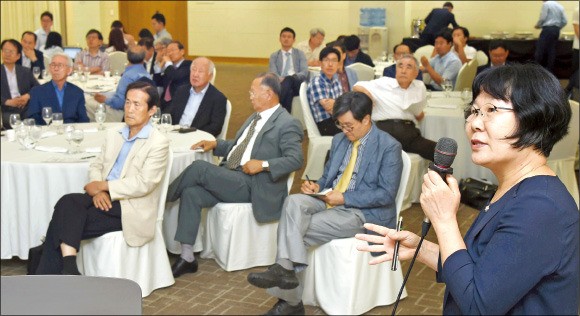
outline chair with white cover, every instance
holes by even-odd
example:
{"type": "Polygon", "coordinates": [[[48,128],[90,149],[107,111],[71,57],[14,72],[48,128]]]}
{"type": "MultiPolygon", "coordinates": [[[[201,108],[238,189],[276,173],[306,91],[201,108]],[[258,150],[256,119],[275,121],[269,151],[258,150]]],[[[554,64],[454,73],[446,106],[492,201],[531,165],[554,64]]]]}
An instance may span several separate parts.
{"type": "Polygon", "coordinates": [[[578,148],[580,128],[580,117],[579,103],[570,99],[570,105],[572,109],[572,117],[569,126],[568,134],[554,146],[547,161],[547,165],[552,169],[567,188],[578,206],[579,205],[579,189],[574,167],[576,156],[576,152],[578,148]]]}
{"type": "Polygon", "coordinates": [[[474,59],[462,65],[458,74],[457,77],[454,89],[454,91],[461,91],[465,88],[471,88],[477,71],[478,63],[477,59],[474,59]]]}
{"type": "Polygon", "coordinates": [[[299,94],[305,123],[309,141],[308,146],[308,155],[305,169],[303,173],[303,180],[307,174],[312,180],[318,179],[322,176],[324,167],[324,161],[327,153],[330,149],[332,140],[332,136],[321,136],[321,135],[315,122],[307,98],[307,83],[303,82],[301,85],[299,94]]]}
{"type": "Polygon", "coordinates": [[[215,85],[215,79],[217,75],[217,68],[214,66],[213,74],[211,79],[210,82],[213,85],[215,85]]]}
{"type": "Polygon", "coordinates": [[[292,100],[291,108],[291,112],[292,116],[300,121],[303,130],[307,128],[306,127],[304,120],[304,115],[302,109],[300,98],[299,96],[295,96],[292,100]]]}
{"type": "MultiPolygon", "coordinates": [[[[47,70],[49,70],[50,66],[49,66],[51,62],[51,60],[47,55],[43,55],[43,59],[45,68],[47,70]]],[[[45,79],[44,77],[43,79],[45,79]]]]}
{"type": "Polygon", "coordinates": [[[121,76],[125,69],[128,62],[127,55],[127,53],[118,51],[116,51],[109,54],[109,56],[110,70],[112,74],[114,74],[116,70],[120,76],[121,76]]]}
{"type": "Polygon", "coordinates": [[[405,190],[401,211],[408,209],[412,203],[419,203],[420,194],[421,194],[423,180],[423,176],[427,171],[429,160],[423,159],[420,155],[413,153],[406,153],[410,159],[411,163],[409,178],[405,190]]]}
{"type": "Polygon", "coordinates": [[[418,48],[413,54],[416,59],[421,63],[421,57],[425,56],[428,59],[430,59],[434,49],[434,46],[432,45],[425,45],[423,46],[418,48]]]}
{"type": "Polygon", "coordinates": [[[141,290],[138,284],[130,280],[117,278],[82,276],[42,275],[20,275],[16,276],[1,276],[1,315],[8,315],[142,315],[142,303],[141,290]]]}
{"type": "Polygon", "coordinates": [[[477,60],[479,66],[482,66],[487,65],[487,64],[489,60],[488,56],[483,51],[479,50],[476,51],[476,57],[473,59],[477,60]]]}
{"type": "MultiPolygon", "coordinates": [[[[358,251],[355,245],[365,242],[352,238],[336,239],[317,247],[308,250],[308,268],[298,275],[302,280],[304,287],[302,298],[304,305],[320,306],[327,315],[360,315],[377,306],[393,304],[395,301],[403,281],[403,276],[400,268],[392,272],[387,262],[375,266],[367,263],[373,258],[370,253],[358,251]]],[[[397,216],[400,212],[404,198],[405,190],[411,167],[410,157],[402,150],[403,166],[399,188],[396,197],[396,204],[397,216]]],[[[407,296],[406,290],[403,290],[402,298],[407,296]]]]}
{"type": "Polygon", "coordinates": [[[231,115],[232,110],[232,106],[230,100],[227,100],[226,107],[226,113],[221,131],[216,137],[216,139],[220,139],[225,140],[227,136],[227,132],[229,127],[229,123],[231,115]]]}
{"type": "Polygon", "coordinates": [[[147,296],[155,289],[169,286],[175,283],[171,269],[162,232],[162,226],[166,197],[173,157],[173,152],[169,150],[165,174],[161,184],[161,194],[158,206],[157,220],[154,238],[145,245],[138,247],[131,247],[125,242],[122,231],[111,232],[99,237],[82,241],[77,257],[78,270],[84,275],[91,276],[104,276],[130,279],[138,283],[141,288],[143,297],[147,296]]]}
{"type": "Polygon", "coordinates": [[[353,69],[356,73],[359,81],[369,81],[374,79],[375,77],[375,73],[374,68],[370,66],[363,63],[357,62],[346,67],[353,69]]]}
{"type": "MultiPolygon", "coordinates": [[[[263,223],[257,222],[254,216],[251,203],[219,203],[207,210],[205,224],[202,258],[213,258],[225,271],[236,271],[258,266],[266,266],[274,264],[277,251],[277,235],[278,221],[263,223]]],[[[295,172],[291,172],[287,178],[288,193],[292,186],[295,172]]]]}

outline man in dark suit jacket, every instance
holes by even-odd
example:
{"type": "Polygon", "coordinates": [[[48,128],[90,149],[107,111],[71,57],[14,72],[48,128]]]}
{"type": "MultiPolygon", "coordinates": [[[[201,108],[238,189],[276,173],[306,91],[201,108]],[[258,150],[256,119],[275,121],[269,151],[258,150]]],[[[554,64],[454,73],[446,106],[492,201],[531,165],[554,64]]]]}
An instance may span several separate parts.
{"type": "Polygon", "coordinates": [[[154,75],[153,79],[157,86],[162,86],[163,90],[161,96],[161,109],[165,112],[170,105],[173,97],[175,94],[179,86],[189,83],[191,61],[184,59],[185,52],[184,47],[179,41],[173,41],[167,46],[165,55],[160,65],[162,72],[154,75]]]}
{"type": "Polygon", "coordinates": [[[450,2],[445,2],[442,8],[437,8],[433,9],[425,19],[426,26],[420,35],[420,39],[423,41],[423,45],[434,45],[435,35],[439,33],[443,28],[447,28],[449,24],[452,24],[453,28],[457,27],[458,25],[452,12],[453,8],[453,4],[450,2]]]}
{"type": "Polygon", "coordinates": [[[21,40],[22,47],[23,47],[21,56],[17,63],[18,64],[28,68],[31,70],[35,67],[39,67],[40,71],[40,79],[42,76],[42,72],[45,68],[44,61],[44,56],[42,52],[35,49],[37,39],[37,35],[34,33],[29,31],[25,31],[22,35],[21,40]]]}
{"type": "Polygon", "coordinates": [[[190,85],[182,85],[177,90],[168,111],[172,117],[172,122],[181,126],[187,125],[207,132],[217,137],[220,133],[225,119],[227,98],[209,82],[214,73],[215,65],[207,58],[203,57],[199,57],[192,61],[190,72],[190,85]]]}
{"type": "Polygon", "coordinates": [[[477,74],[478,74],[485,70],[491,68],[506,65],[511,63],[507,61],[509,54],[509,50],[506,45],[505,41],[501,40],[497,40],[495,41],[491,41],[489,47],[489,56],[490,58],[488,64],[477,67],[477,74]]]}
{"type": "Polygon", "coordinates": [[[345,38],[344,42],[346,50],[346,54],[347,56],[344,63],[345,67],[358,62],[365,64],[371,67],[375,66],[370,56],[360,50],[360,38],[354,34],[345,38]]]}
{"type": "Polygon", "coordinates": [[[3,126],[10,127],[9,120],[10,115],[15,113],[20,114],[22,119],[27,110],[30,97],[29,91],[38,84],[37,80],[32,76],[32,72],[28,69],[15,63],[21,56],[22,47],[20,43],[13,39],[3,40],[1,44],[3,65],[0,68],[0,82],[1,86],[0,90],[1,100],[2,120],[3,126]],[[15,81],[8,79],[8,74],[6,68],[14,77],[15,81]],[[14,82],[17,85],[13,86],[14,82]]]}
{"type": "Polygon", "coordinates": [[[150,74],[152,79],[155,72],[154,68],[156,57],[157,59],[157,53],[154,48],[153,41],[151,38],[141,38],[138,43],[139,46],[143,47],[146,53],[144,62],[143,64],[148,73],[150,74]]]}
{"type": "Polygon", "coordinates": [[[198,266],[192,251],[200,224],[202,208],[211,207],[220,202],[237,203],[252,203],[253,215],[260,224],[280,219],[281,208],[288,191],[287,184],[288,175],[302,166],[303,160],[302,146],[303,134],[301,123],[280,106],[279,101],[280,85],[278,76],[274,73],[260,74],[252,83],[250,97],[255,113],[248,118],[233,140],[202,141],[193,145],[192,148],[201,148],[205,151],[213,150],[214,155],[226,158],[219,166],[200,160],[195,161],[188,167],[169,185],[167,199],[170,203],[180,198],[179,217],[175,240],[181,243],[182,254],[172,267],[174,277],[197,271],[198,266]]]}
{"type": "Polygon", "coordinates": [[[302,194],[293,194],[285,199],[278,230],[276,263],[265,272],[248,274],[248,281],[255,286],[268,289],[268,293],[280,299],[266,315],[304,315],[304,307],[302,303],[302,291],[295,273],[307,268],[307,251],[309,247],[321,245],[334,239],[351,237],[358,233],[365,233],[364,222],[395,228],[396,216],[396,199],[403,167],[401,145],[393,137],[377,128],[371,120],[372,100],[361,92],[347,92],[336,99],[333,111],[333,117],[341,127],[342,132],[333,137],[329,158],[322,176],[317,182],[305,181],[301,188],[302,194]],[[314,197],[307,195],[329,190],[325,195],[314,197]]]}
{"type": "Polygon", "coordinates": [[[29,106],[27,112],[27,117],[34,118],[37,125],[46,125],[42,117],[42,107],[51,107],[54,113],[62,113],[64,123],[78,123],[89,122],[85,105],[85,97],[82,89],[75,85],[65,80],[72,71],[73,63],[71,58],[67,55],[63,53],[57,53],[52,57],[50,69],[52,80],[31,90],[29,106]]]}

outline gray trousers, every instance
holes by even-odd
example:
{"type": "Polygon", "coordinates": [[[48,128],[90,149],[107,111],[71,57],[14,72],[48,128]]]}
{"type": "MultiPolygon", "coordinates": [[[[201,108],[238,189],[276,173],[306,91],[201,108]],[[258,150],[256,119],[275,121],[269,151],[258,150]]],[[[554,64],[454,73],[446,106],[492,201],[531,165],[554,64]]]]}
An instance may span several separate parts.
{"type": "Polygon", "coordinates": [[[243,203],[250,202],[250,194],[251,176],[237,170],[231,170],[225,167],[219,167],[205,161],[195,161],[190,165],[169,185],[167,196],[167,201],[172,202],[180,199],[177,229],[176,231],[175,240],[185,244],[193,245],[196,239],[201,219],[201,209],[213,206],[220,202],[235,203],[243,203]]]}
{"type": "MultiPolygon", "coordinates": [[[[294,264],[296,273],[301,273],[307,266],[307,251],[309,247],[321,245],[335,239],[353,237],[357,233],[365,233],[363,225],[365,221],[363,213],[359,209],[337,206],[327,209],[325,202],[313,197],[303,194],[295,194],[287,197],[284,203],[278,229],[278,247],[276,260],[279,264],[282,260],[289,260],[294,264]]],[[[303,283],[293,290],[283,290],[277,287],[266,290],[270,295],[275,296],[288,302],[293,305],[298,304],[302,299],[303,283]]]]}

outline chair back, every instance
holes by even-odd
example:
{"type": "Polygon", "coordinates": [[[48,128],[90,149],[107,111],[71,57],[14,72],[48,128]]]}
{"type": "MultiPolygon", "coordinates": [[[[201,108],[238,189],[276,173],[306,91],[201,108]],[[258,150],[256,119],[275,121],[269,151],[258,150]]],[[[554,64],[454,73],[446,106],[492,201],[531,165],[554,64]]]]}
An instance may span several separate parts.
{"type": "Polygon", "coordinates": [[[293,183],[295,175],[295,170],[288,175],[287,184],[288,193],[289,195],[293,184],[293,183]]]}
{"type": "Polygon", "coordinates": [[[215,79],[217,75],[217,68],[214,66],[213,74],[211,79],[210,82],[213,85],[215,85],[215,79]]]}
{"type": "Polygon", "coordinates": [[[303,82],[300,87],[299,95],[300,99],[304,118],[304,122],[306,126],[307,132],[309,139],[318,137],[322,137],[315,122],[308,102],[307,95],[307,88],[308,82],[303,82]]]}
{"type": "Polygon", "coordinates": [[[411,159],[405,151],[402,151],[402,159],[403,165],[400,182],[395,201],[396,206],[397,218],[402,210],[403,203],[405,198],[406,189],[411,170],[411,159]]]}
{"type": "Polygon", "coordinates": [[[487,64],[489,60],[488,56],[482,51],[477,49],[475,58],[477,61],[479,66],[487,65],[487,64]]]}
{"type": "MultiPolygon", "coordinates": [[[[43,55],[44,65],[45,65],[45,69],[49,70],[50,66],[48,65],[51,63],[51,59],[46,55],[43,55]]],[[[44,77],[43,79],[45,79],[44,77]]]]}
{"type": "Polygon", "coordinates": [[[137,283],[128,279],[103,277],[80,276],[44,275],[21,275],[17,276],[1,276],[1,314],[40,315],[83,315],[142,315],[142,308],[141,289],[137,283]]]}
{"type": "Polygon", "coordinates": [[[421,57],[425,56],[428,59],[430,59],[433,52],[434,46],[432,45],[427,45],[420,47],[414,52],[414,56],[419,62],[420,64],[421,60],[421,57]]]}
{"type": "Polygon", "coordinates": [[[458,74],[454,89],[454,91],[461,91],[465,88],[471,88],[477,71],[478,63],[476,59],[474,59],[464,64],[463,64],[458,74]]]}
{"type": "Polygon", "coordinates": [[[347,68],[353,69],[357,74],[358,80],[361,81],[369,81],[374,79],[375,73],[374,68],[365,64],[358,62],[347,66],[347,68]]]}
{"type": "Polygon", "coordinates": [[[110,69],[113,74],[116,70],[120,75],[124,72],[127,62],[128,64],[127,53],[123,52],[116,51],[109,54],[110,69]]]}
{"type": "Polygon", "coordinates": [[[216,139],[220,139],[225,140],[227,136],[227,133],[232,110],[232,106],[230,101],[228,100],[227,99],[226,108],[226,113],[223,125],[221,131],[219,135],[217,135],[216,139]]]}
{"type": "Polygon", "coordinates": [[[161,193],[159,202],[158,207],[158,212],[157,221],[162,221],[164,216],[165,206],[166,202],[166,198],[170,179],[171,170],[173,162],[173,153],[170,147],[168,153],[167,160],[167,164],[164,176],[162,182],[160,183],[161,187],[161,193]]]}
{"type": "Polygon", "coordinates": [[[572,116],[571,120],[569,124],[569,130],[567,135],[555,144],[548,158],[549,162],[551,160],[570,159],[574,160],[578,146],[579,140],[580,118],[579,103],[573,100],[569,100],[572,111],[572,116]]]}

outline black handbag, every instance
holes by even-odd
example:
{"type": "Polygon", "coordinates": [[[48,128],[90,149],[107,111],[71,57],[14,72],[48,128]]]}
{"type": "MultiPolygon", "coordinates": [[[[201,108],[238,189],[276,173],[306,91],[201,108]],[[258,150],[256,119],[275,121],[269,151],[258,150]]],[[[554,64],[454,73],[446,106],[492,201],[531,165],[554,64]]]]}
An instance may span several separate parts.
{"type": "Polygon", "coordinates": [[[460,180],[459,187],[461,195],[461,203],[465,204],[476,209],[481,210],[486,206],[488,202],[493,196],[497,189],[497,185],[492,184],[481,181],[476,179],[470,178],[460,180]]]}

